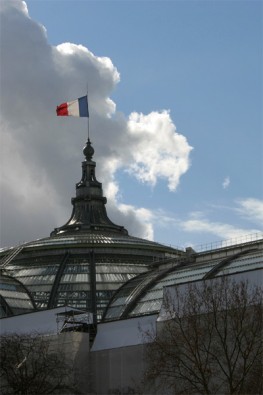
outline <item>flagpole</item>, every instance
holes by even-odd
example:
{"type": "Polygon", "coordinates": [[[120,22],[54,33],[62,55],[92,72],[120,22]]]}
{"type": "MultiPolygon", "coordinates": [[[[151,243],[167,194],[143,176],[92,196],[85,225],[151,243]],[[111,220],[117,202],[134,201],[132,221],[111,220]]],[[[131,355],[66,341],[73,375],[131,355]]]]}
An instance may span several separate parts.
{"type": "Polygon", "coordinates": [[[88,142],[90,140],[90,136],[89,127],[89,117],[87,117],[87,122],[88,136],[88,142]]]}
{"type": "MultiPolygon", "coordinates": [[[[88,141],[90,141],[90,137],[89,122],[89,106],[88,109],[88,113],[87,122],[88,136],[88,141]]],[[[88,82],[87,84],[87,107],[88,105],[88,82]]]]}

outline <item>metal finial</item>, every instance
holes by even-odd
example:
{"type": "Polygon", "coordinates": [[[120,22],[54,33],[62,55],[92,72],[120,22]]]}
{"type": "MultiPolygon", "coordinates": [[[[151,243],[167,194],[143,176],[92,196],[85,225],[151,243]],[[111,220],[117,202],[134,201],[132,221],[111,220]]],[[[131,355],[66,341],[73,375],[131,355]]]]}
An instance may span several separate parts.
{"type": "Polygon", "coordinates": [[[83,149],[84,156],[85,156],[88,161],[92,160],[92,158],[94,154],[94,149],[91,145],[90,139],[88,138],[86,145],[83,149]]]}

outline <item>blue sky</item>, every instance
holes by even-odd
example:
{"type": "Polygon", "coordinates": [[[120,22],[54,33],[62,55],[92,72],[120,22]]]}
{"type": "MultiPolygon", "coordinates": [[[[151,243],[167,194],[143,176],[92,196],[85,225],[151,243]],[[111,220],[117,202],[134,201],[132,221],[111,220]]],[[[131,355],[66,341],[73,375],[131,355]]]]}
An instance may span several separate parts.
{"type": "MultiPolygon", "coordinates": [[[[263,30],[262,1],[62,1],[43,1],[34,0],[26,2],[30,19],[45,26],[47,46],[53,47],[68,42],[84,46],[96,57],[108,57],[120,75],[120,81],[115,83],[104,80],[105,91],[117,107],[112,117],[121,116],[128,119],[132,112],[145,115],[166,110],[178,133],[186,139],[189,148],[188,154],[184,145],[186,169],[180,173],[178,185],[171,190],[169,183],[171,176],[167,169],[159,173],[156,166],[148,171],[155,174],[155,181],[135,177],[136,170],[128,171],[130,164],[116,166],[111,174],[113,184],[118,187],[118,193],[115,197],[115,206],[127,205],[130,209],[124,224],[129,230],[129,221],[133,221],[132,208],[137,211],[137,222],[143,210],[147,210],[146,220],[156,241],[178,246],[193,245],[247,235],[262,231],[263,209],[262,195],[263,187],[263,164],[262,160],[263,134],[262,108],[263,86],[262,36],[263,30]]],[[[113,161],[114,139],[108,138],[104,143],[93,126],[91,110],[91,136],[96,153],[97,169],[101,168],[99,158],[105,158],[103,144],[107,145],[113,161]]],[[[26,237],[45,236],[55,227],[63,223],[53,223],[53,214],[45,222],[45,227],[34,229],[33,220],[26,237]]],[[[74,193],[74,185],[79,179],[71,179],[72,188],[62,205],[60,216],[55,221],[65,217],[65,223],[71,213],[70,198],[74,193]]],[[[55,97],[61,102],[74,99],[76,95],[82,95],[91,76],[87,68],[87,80],[82,76],[83,91],[78,93],[77,88],[81,81],[71,90],[73,97],[55,97]]],[[[78,177],[82,155],[80,150],[78,163],[76,154],[68,166],[75,166],[72,175],[78,177]]],[[[21,241],[22,235],[11,236],[11,230],[3,241],[13,243],[21,241]]],[[[144,142],[158,152],[158,142],[146,136],[144,142]]],[[[110,205],[108,210],[119,223],[122,218],[110,205]]],[[[84,134],[76,137],[77,144],[85,143],[84,134]]],[[[174,156],[180,159],[181,151],[179,141],[174,156]]],[[[96,90],[93,86],[90,100],[95,104],[96,90]]],[[[24,214],[22,208],[19,213],[21,220],[21,233],[24,214]]],[[[130,148],[139,151],[142,144],[130,148]]],[[[49,210],[58,211],[55,204],[49,210]]],[[[71,86],[75,80],[72,74],[71,86]]],[[[138,236],[145,236],[143,230],[138,236]]],[[[55,127],[59,129],[61,125],[57,123],[55,127]]],[[[174,161],[175,169],[179,162],[174,161]]],[[[136,228],[131,232],[136,235],[136,228]]],[[[103,179],[103,185],[108,181],[103,179]]]]}

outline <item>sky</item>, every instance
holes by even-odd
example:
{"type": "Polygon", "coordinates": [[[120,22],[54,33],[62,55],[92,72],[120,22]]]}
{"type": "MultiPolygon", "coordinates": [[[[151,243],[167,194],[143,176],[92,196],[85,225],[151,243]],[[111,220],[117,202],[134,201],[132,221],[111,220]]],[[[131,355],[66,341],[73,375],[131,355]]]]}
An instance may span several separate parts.
{"type": "Polygon", "coordinates": [[[177,247],[208,245],[230,239],[235,242],[248,240],[263,232],[263,155],[263,59],[262,55],[263,19],[263,2],[254,0],[244,1],[142,1],[34,0],[23,2],[19,0],[0,0],[1,30],[0,77],[1,134],[1,246],[10,246],[48,236],[53,229],[66,223],[72,212],[71,198],[75,196],[75,185],[81,178],[82,149],[87,139],[87,118],[56,117],[56,105],[85,96],[88,85],[90,138],[95,150],[96,178],[102,183],[108,215],[113,222],[126,227],[131,235],[146,238],[177,247]]]}

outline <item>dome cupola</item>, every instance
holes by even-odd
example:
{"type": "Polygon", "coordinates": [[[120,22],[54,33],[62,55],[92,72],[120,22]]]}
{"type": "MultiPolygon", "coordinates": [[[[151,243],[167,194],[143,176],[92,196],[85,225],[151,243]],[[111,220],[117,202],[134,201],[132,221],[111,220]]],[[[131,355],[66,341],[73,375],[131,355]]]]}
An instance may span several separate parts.
{"type": "Polygon", "coordinates": [[[107,198],[103,196],[102,184],[97,181],[95,173],[96,163],[92,159],[95,151],[91,144],[90,139],[88,139],[83,151],[85,159],[82,163],[82,177],[80,182],[76,184],[76,197],[72,198],[72,203],[73,207],[72,214],[68,222],[64,225],[58,228],[55,228],[51,235],[52,236],[70,232],[93,230],[117,232],[123,234],[128,235],[127,230],[122,226],[115,225],[107,216],[106,207],[107,198]]]}

